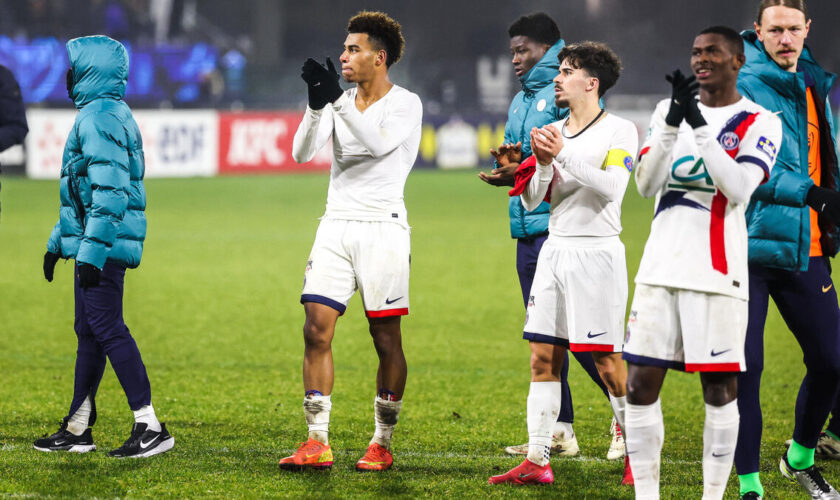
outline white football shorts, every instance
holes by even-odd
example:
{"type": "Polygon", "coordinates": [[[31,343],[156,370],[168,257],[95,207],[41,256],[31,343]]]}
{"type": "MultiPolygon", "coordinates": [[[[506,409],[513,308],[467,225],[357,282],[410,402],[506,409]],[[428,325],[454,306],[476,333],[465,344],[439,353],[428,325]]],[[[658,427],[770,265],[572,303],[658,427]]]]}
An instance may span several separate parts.
{"type": "Polygon", "coordinates": [[[606,237],[565,237],[549,236],[539,255],[534,279],[529,296],[523,338],[528,340],[565,346],[575,351],[621,352],[628,288],[624,246],[618,236],[606,237]]]}
{"type": "Polygon", "coordinates": [[[372,318],[407,315],[409,310],[410,229],[400,224],[391,222],[321,219],[311,252],[306,265],[301,303],[314,302],[329,306],[343,314],[349,301],[357,288],[361,293],[367,317],[372,318]]]}
{"type": "Polygon", "coordinates": [[[637,283],[628,320],[623,358],[632,363],[676,369],[691,372],[739,372],[745,370],[744,348],[748,315],[748,302],[731,296],[637,283]]]}

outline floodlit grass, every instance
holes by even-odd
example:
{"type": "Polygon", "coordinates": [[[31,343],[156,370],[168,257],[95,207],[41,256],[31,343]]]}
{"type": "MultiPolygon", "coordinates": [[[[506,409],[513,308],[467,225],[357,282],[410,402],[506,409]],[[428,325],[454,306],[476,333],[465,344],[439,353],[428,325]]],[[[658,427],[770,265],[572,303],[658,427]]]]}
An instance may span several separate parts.
{"type": "MultiPolygon", "coordinates": [[[[409,373],[403,410],[394,440],[395,467],[385,474],[358,474],[353,468],[372,434],[376,359],[358,296],[338,324],[334,348],[336,375],[330,433],[337,463],[330,473],[292,473],[279,470],[276,462],[305,438],[301,380],[303,308],[298,303],[305,263],[325,201],[328,178],[321,174],[288,176],[147,181],[149,231],[142,266],[126,275],[125,318],[139,345],[151,379],[155,409],[177,440],[173,452],[146,460],[109,460],[104,452],[120,445],[129,434],[132,418],[113,371],[108,367],[98,395],[99,420],[93,430],[99,450],[82,456],[34,451],[32,439],[55,431],[71,398],[75,352],[71,265],[59,262],[54,283],[44,281],[41,270],[45,242],[58,213],[58,183],[3,178],[0,252],[0,495],[78,497],[229,497],[540,496],[568,498],[633,498],[632,488],[620,487],[622,463],[605,460],[611,411],[608,402],[573,360],[570,374],[575,405],[575,427],[583,454],[577,459],[553,459],[556,485],[537,488],[488,487],[487,476],[505,471],[520,461],[503,455],[503,446],[526,441],[525,403],[528,387],[528,346],[520,337],[524,316],[514,265],[516,244],[508,237],[507,194],[480,182],[473,172],[415,171],[409,178],[406,196],[412,230],[411,314],[402,322],[409,373]]],[[[798,347],[773,308],[766,328],[766,365],[762,393],[765,421],[762,462],[763,480],[770,498],[802,497],[798,490],[781,479],[776,463],[792,430],[794,400],[804,371],[798,347]]],[[[666,429],[662,476],[662,498],[698,498],[703,494],[701,469],[703,408],[698,377],[671,372],[662,395],[666,429]]],[[[630,276],[634,276],[649,228],[653,202],[641,199],[631,184],[624,203],[624,234],[630,276]]],[[[840,465],[827,462],[825,476],[840,484],[840,465]]],[[[737,479],[732,475],[726,498],[737,497],[737,479]]]]}

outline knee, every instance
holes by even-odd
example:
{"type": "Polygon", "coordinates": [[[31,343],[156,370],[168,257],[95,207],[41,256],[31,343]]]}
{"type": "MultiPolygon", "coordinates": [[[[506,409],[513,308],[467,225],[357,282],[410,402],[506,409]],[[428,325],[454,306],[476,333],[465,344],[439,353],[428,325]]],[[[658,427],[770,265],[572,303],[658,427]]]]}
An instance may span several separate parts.
{"type": "Polygon", "coordinates": [[[369,326],[369,332],[374,343],[375,349],[380,353],[388,353],[401,349],[401,334],[399,318],[394,319],[396,320],[371,322],[369,326]]]}
{"type": "Polygon", "coordinates": [[[127,343],[135,343],[126,324],[113,324],[106,327],[96,328],[92,328],[92,336],[95,340],[102,348],[107,353],[111,353],[117,348],[127,343]]]}
{"type": "Polygon", "coordinates": [[[644,404],[640,402],[645,401],[644,405],[649,403],[646,402],[651,399],[648,395],[649,390],[647,384],[645,384],[637,377],[628,377],[626,382],[627,400],[633,404],[644,404]]]}
{"type": "Polygon", "coordinates": [[[318,351],[325,350],[329,350],[331,346],[331,339],[330,328],[325,325],[319,324],[316,322],[307,320],[304,325],[303,331],[305,347],[308,350],[314,350],[318,351]]]}

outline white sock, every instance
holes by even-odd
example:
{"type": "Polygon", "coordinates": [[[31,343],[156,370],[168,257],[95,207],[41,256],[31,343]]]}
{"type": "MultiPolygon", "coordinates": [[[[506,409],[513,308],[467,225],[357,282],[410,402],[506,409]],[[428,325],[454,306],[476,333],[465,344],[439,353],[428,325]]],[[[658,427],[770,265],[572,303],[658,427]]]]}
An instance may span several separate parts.
{"type": "Polygon", "coordinates": [[[609,399],[617,422],[623,433],[624,432],[625,414],[627,402],[626,404],[626,396],[616,397],[610,394],[609,399]]]}
{"type": "Polygon", "coordinates": [[[303,398],[303,404],[304,412],[308,427],[309,434],[308,437],[327,445],[328,443],[328,437],[329,417],[331,409],[331,395],[324,396],[310,395],[303,398]]]}
{"type": "Polygon", "coordinates": [[[161,432],[161,426],[156,416],[153,406],[149,404],[133,412],[136,423],[143,423],[147,424],[147,429],[157,432],[161,432]]]}
{"type": "Polygon", "coordinates": [[[627,453],[634,478],[636,499],[659,500],[660,457],[664,436],[664,426],[659,398],[655,403],[648,405],[640,405],[626,404],[625,415],[626,430],[624,432],[627,453]]]}
{"type": "Polygon", "coordinates": [[[560,410],[560,382],[531,382],[527,403],[527,424],[529,435],[529,446],[527,459],[536,464],[542,466],[546,465],[549,460],[553,425],[556,421],[560,410]]]}
{"type": "Polygon", "coordinates": [[[567,422],[555,421],[553,428],[553,436],[560,437],[566,440],[571,439],[575,436],[572,424],[567,422]]]}
{"type": "Polygon", "coordinates": [[[67,430],[72,434],[79,436],[89,427],[89,420],[92,408],[90,397],[88,394],[78,409],[69,419],[67,425],[67,430]]]}
{"type": "Polygon", "coordinates": [[[733,401],[722,406],[713,406],[706,404],[706,414],[703,437],[704,444],[703,463],[704,491],[703,500],[722,499],[727,482],[732,468],[739,427],[739,413],[736,400],[733,401]]]}
{"type": "Polygon", "coordinates": [[[390,401],[376,396],[374,404],[375,428],[375,432],[370,444],[376,443],[385,448],[390,449],[391,438],[401,410],[402,401],[390,401]]]}

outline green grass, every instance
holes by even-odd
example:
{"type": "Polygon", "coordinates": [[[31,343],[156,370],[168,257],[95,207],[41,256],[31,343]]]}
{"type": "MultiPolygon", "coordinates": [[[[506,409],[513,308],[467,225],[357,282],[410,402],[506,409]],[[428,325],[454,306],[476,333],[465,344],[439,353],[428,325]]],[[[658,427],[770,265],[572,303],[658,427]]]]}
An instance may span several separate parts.
{"type": "MultiPolygon", "coordinates": [[[[71,265],[59,263],[53,284],[42,279],[41,266],[46,239],[57,216],[58,183],[3,178],[0,256],[0,495],[75,497],[226,497],[543,496],[571,498],[632,498],[632,489],[619,486],[623,466],[604,459],[609,444],[610,405],[573,360],[571,374],[581,458],[553,460],[557,484],[542,488],[488,487],[486,479],[519,463],[501,452],[504,446],[526,441],[525,403],[528,387],[528,346],[520,337],[524,317],[515,269],[515,244],[508,236],[505,192],[480,183],[473,172],[417,171],[410,176],[406,194],[413,243],[411,313],[402,324],[410,376],[394,444],[396,464],[388,474],[358,474],[352,469],[373,431],[372,408],[376,359],[358,296],[338,324],[334,347],[336,374],[330,435],[337,463],[330,473],[296,474],[278,470],[277,461],[307,435],[301,407],[302,309],[298,302],[304,266],[324,204],[328,179],[325,175],[167,180],[147,180],[149,232],[142,267],[127,274],[125,318],[139,345],[151,379],[155,409],[177,439],[173,452],[143,461],[107,459],[105,452],[125,440],[133,420],[114,374],[108,367],[98,395],[99,420],[93,431],[99,451],[82,456],[39,453],[31,448],[33,438],[55,431],[71,397],[75,350],[71,265]]],[[[803,372],[800,350],[773,309],[767,324],[763,396],[765,423],[762,462],[763,480],[770,498],[801,497],[797,489],[781,480],[775,465],[792,430],[794,400],[803,372]]],[[[703,408],[698,377],[674,372],[667,378],[662,396],[666,427],[662,475],[662,498],[699,498],[702,493],[701,465],[703,408]]],[[[634,276],[648,231],[653,206],[630,186],[624,203],[624,234],[630,276],[634,276]]],[[[840,483],[840,465],[827,463],[826,477],[840,483]]],[[[737,496],[737,481],[733,473],[726,498],[737,496]]]]}

